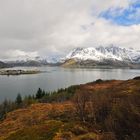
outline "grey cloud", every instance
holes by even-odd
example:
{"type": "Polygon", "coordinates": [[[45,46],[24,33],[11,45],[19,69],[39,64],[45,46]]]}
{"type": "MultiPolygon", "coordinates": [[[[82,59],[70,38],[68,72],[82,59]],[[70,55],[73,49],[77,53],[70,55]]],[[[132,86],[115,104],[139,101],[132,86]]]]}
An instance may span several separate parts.
{"type": "Polygon", "coordinates": [[[124,7],[128,6],[129,2],[128,0],[120,0],[116,1],[112,0],[105,0],[104,2],[101,0],[98,1],[94,0],[0,0],[0,50],[0,58],[10,58],[15,56],[10,56],[11,50],[16,52],[25,52],[25,54],[31,54],[31,52],[36,52],[37,55],[41,55],[43,56],[63,54],[73,48],[79,46],[92,46],[100,44],[114,43],[127,47],[131,46],[137,48],[139,47],[140,41],[136,38],[140,35],[139,26],[135,27],[130,27],[130,29],[116,26],[104,20],[98,18],[98,14],[102,11],[109,8],[109,7],[118,6],[124,7]],[[128,34],[131,33],[133,37],[131,39],[128,34]],[[125,36],[125,40],[126,41],[122,40],[122,36],[125,36]],[[82,27],[86,27],[84,31],[82,27]],[[115,34],[113,33],[115,29],[115,34]]]}

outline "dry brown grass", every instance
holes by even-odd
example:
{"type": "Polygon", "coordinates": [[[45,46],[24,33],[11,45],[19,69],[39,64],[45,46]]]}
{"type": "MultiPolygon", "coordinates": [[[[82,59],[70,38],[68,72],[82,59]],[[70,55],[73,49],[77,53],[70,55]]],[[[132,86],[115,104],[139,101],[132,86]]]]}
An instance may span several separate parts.
{"type": "Polygon", "coordinates": [[[70,110],[72,108],[72,104],[70,102],[66,102],[64,103],[60,103],[62,104],[56,103],[50,104],[46,103],[42,103],[34,104],[29,107],[25,109],[19,109],[12,112],[8,113],[6,119],[1,123],[0,124],[0,138],[2,137],[9,136],[10,134],[22,129],[26,127],[40,124],[47,120],[48,120],[48,113],[50,113],[52,111],[56,111],[57,115],[60,114],[66,110],[70,110]]]}
{"type": "MultiPolygon", "coordinates": [[[[9,136],[14,133],[27,127],[37,126],[38,125],[42,124],[46,121],[53,119],[57,119],[56,120],[60,117],[63,119],[69,118],[68,119],[67,121],[71,121],[69,119],[73,113],[74,109],[75,109],[73,104],[70,100],[69,102],[57,103],[50,103],[52,104],[46,103],[37,103],[32,105],[27,108],[21,109],[16,110],[7,114],[6,119],[2,122],[0,124],[0,140],[1,140],[9,136]],[[68,115],[66,116],[63,115],[68,115]]],[[[78,91],[85,91],[89,93],[101,92],[105,92],[113,94],[116,96],[118,94],[119,98],[125,95],[129,95],[137,93],[140,93],[140,80],[130,80],[124,81],[116,80],[112,80],[110,81],[105,81],[98,83],[90,83],[83,85],[79,87],[78,91]]],[[[68,139],[75,139],[79,140],[85,137],[95,137],[96,135],[97,134],[90,133],[90,135],[86,134],[82,134],[81,136],[75,137],[70,131],[64,133],[58,132],[54,138],[54,140],[60,140],[64,137],[68,137],[68,139]]],[[[107,136],[110,137],[110,136],[111,135],[107,136]]]]}

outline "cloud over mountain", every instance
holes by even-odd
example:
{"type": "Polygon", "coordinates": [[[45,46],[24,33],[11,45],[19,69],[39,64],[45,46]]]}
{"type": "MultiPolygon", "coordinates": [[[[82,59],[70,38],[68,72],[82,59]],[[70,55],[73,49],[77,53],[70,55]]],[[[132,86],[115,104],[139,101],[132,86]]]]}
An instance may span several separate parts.
{"type": "MultiPolygon", "coordinates": [[[[128,9],[131,5],[135,5],[134,9],[138,9],[139,2],[135,0],[133,3],[129,0],[104,0],[106,1],[98,0],[99,1],[93,0],[44,0],[38,1],[40,0],[0,0],[0,53],[1,59],[13,58],[22,56],[24,51],[27,55],[39,55],[44,57],[49,55],[50,56],[58,54],[64,54],[73,48],[81,46],[88,47],[98,45],[102,45],[113,44],[121,46],[128,48],[130,47],[139,48],[140,40],[139,41],[140,31],[140,22],[135,23],[135,22],[128,26],[124,26],[123,24],[117,24],[117,21],[112,22],[110,19],[100,15],[101,13],[106,12],[111,8],[119,8],[123,10],[128,9]],[[17,55],[17,49],[19,53],[17,55]],[[12,55],[10,54],[12,50],[12,55]]],[[[119,15],[121,17],[121,11],[119,15]]],[[[133,15],[137,17],[137,14],[133,15]]],[[[139,19],[139,17],[136,18],[139,19]]]]}

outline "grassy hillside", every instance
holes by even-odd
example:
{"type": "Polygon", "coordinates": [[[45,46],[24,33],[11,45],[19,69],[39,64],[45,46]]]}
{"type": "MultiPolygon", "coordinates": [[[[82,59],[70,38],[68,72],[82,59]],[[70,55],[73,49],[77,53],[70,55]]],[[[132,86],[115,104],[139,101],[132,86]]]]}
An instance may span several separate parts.
{"type": "Polygon", "coordinates": [[[15,110],[11,112],[7,113],[5,118],[0,124],[0,140],[139,140],[140,138],[140,79],[138,76],[137,78],[130,80],[125,81],[117,80],[104,81],[100,80],[82,85],[71,88],[63,90],[62,89],[54,93],[49,96],[43,95],[32,104],[15,110]],[[69,95],[66,99],[66,93],[69,95]]]}

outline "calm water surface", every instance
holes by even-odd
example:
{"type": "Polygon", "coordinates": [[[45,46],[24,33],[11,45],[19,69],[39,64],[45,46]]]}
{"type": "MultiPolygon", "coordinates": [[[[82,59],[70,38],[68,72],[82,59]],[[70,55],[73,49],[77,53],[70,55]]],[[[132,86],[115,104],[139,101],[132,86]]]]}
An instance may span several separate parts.
{"type": "Polygon", "coordinates": [[[124,80],[126,79],[133,78],[136,76],[140,76],[140,70],[128,69],[74,69],[70,68],[50,67],[29,68],[24,67],[20,68],[19,67],[17,68],[12,68],[15,69],[36,69],[46,71],[45,73],[36,74],[32,75],[28,75],[10,76],[0,76],[0,102],[6,98],[9,99],[15,99],[15,98],[19,92],[22,96],[23,96],[36,93],[36,92],[39,87],[47,91],[53,91],[58,89],[59,88],[64,88],[70,86],[70,85],[81,84],[93,81],[97,79],[120,79],[124,80]]]}

